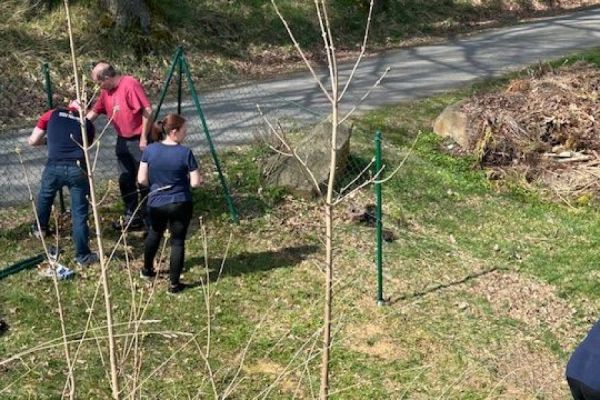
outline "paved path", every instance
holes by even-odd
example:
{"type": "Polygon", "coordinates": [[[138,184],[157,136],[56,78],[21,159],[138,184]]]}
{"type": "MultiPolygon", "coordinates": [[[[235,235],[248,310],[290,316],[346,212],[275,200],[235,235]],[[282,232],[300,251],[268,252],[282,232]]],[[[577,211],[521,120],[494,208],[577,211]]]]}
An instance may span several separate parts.
{"type": "MultiPolygon", "coordinates": [[[[542,60],[550,60],[582,50],[600,46],[600,8],[547,19],[512,27],[495,29],[439,44],[391,51],[363,61],[343,102],[343,110],[349,110],[389,65],[392,69],[382,84],[361,106],[362,111],[385,105],[426,96],[460,86],[477,79],[499,75],[542,60]]],[[[201,94],[205,114],[217,148],[250,143],[255,132],[264,128],[256,109],[256,103],[273,119],[278,118],[289,124],[301,125],[316,121],[327,113],[328,104],[308,73],[300,73],[274,80],[243,85],[201,94]]],[[[26,149],[25,139],[29,130],[0,136],[0,206],[22,202],[28,198],[22,170],[13,151],[17,145],[25,148],[25,161],[36,190],[45,156],[44,151],[26,149]]],[[[98,174],[103,178],[115,177],[116,165],[113,153],[114,133],[108,131],[99,160],[98,174]]],[[[205,151],[205,141],[191,102],[183,104],[183,113],[192,119],[192,125],[198,127],[188,143],[194,146],[198,152],[205,151]]],[[[353,65],[341,66],[341,77],[347,77],[353,65]]],[[[326,85],[326,71],[319,71],[326,85]]],[[[173,111],[172,103],[165,111],[173,111]]]]}

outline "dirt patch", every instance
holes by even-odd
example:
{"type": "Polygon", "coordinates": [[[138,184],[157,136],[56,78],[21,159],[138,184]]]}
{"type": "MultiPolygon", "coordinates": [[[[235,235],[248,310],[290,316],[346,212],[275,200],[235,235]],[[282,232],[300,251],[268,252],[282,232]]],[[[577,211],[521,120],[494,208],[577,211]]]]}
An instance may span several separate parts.
{"type": "MultiPolygon", "coordinates": [[[[269,375],[276,379],[280,374],[284,373],[285,367],[270,360],[263,359],[254,364],[248,365],[244,367],[244,371],[249,375],[256,374],[269,375]]],[[[284,391],[288,393],[294,393],[298,387],[298,381],[289,374],[287,374],[279,380],[279,387],[284,391]]]]}
{"type": "Polygon", "coordinates": [[[468,289],[471,293],[481,295],[487,299],[495,313],[509,317],[535,329],[546,327],[555,335],[564,349],[572,348],[574,344],[573,323],[576,310],[565,300],[558,297],[551,286],[516,273],[495,271],[476,280],[474,284],[468,289]]]}
{"type": "Polygon", "coordinates": [[[406,351],[401,348],[385,334],[384,330],[380,326],[371,324],[361,324],[359,325],[351,325],[346,328],[343,341],[345,346],[351,350],[385,360],[397,360],[406,358],[406,351]]]}
{"type": "Polygon", "coordinates": [[[553,399],[564,399],[568,397],[568,391],[564,377],[564,364],[545,349],[533,347],[527,338],[519,337],[512,341],[508,348],[501,349],[496,357],[491,360],[489,365],[493,368],[500,379],[490,394],[492,398],[512,399],[519,398],[530,398],[532,393],[536,393],[536,398],[553,399]]]}

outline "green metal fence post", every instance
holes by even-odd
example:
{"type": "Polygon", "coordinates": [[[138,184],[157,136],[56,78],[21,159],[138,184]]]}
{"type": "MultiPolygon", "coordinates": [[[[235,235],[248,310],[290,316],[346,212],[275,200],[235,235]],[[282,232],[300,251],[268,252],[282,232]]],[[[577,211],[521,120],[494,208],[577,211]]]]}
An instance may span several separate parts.
{"type": "Polygon", "coordinates": [[[197,111],[201,120],[211,154],[213,158],[225,196],[231,217],[234,223],[239,223],[239,218],[231,197],[228,186],[222,172],[220,161],[211,138],[207,123],[201,107],[198,95],[195,88],[188,63],[184,54],[182,54],[181,57],[182,66],[187,78],[192,97],[197,111]]]}
{"type": "Polygon", "coordinates": [[[168,89],[170,83],[174,73],[175,67],[180,61],[179,61],[182,55],[183,51],[182,47],[178,47],[173,57],[173,59],[168,72],[167,78],[164,84],[162,89],[161,94],[154,116],[153,120],[156,121],[158,117],[168,89]]]}
{"type": "Polygon", "coordinates": [[[42,254],[25,259],[18,262],[1,270],[0,271],[0,280],[5,278],[20,271],[32,268],[36,266],[42,262],[45,258],[45,254],[42,254]]]}
{"type": "Polygon", "coordinates": [[[180,116],[181,115],[182,95],[182,83],[183,65],[181,57],[179,57],[178,64],[178,95],[177,112],[180,116]]]}
{"type": "Polygon", "coordinates": [[[43,72],[45,80],[45,88],[47,96],[47,103],[48,109],[52,109],[53,107],[53,95],[51,82],[49,70],[49,65],[47,62],[43,64],[43,72]]]}
{"type": "Polygon", "coordinates": [[[381,184],[382,174],[381,170],[382,168],[381,145],[382,137],[381,131],[377,129],[375,136],[375,172],[376,176],[375,185],[376,209],[375,211],[376,225],[376,257],[377,279],[377,305],[384,305],[383,292],[382,255],[382,233],[383,229],[382,216],[382,182],[381,184]]]}
{"type": "MultiPolygon", "coordinates": [[[[45,88],[47,96],[47,106],[49,110],[54,108],[53,101],[53,93],[51,80],[50,75],[49,65],[46,61],[43,65],[43,71],[45,82],[45,88]]],[[[64,197],[63,189],[62,186],[58,192],[59,194],[59,201],[61,213],[65,213],[66,209],[64,197]]]]}

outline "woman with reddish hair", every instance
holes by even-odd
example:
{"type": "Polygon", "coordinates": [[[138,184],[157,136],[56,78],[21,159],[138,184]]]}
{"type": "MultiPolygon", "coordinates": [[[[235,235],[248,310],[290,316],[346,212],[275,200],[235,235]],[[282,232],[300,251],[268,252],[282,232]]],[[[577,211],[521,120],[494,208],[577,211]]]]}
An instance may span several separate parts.
{"type": "Polygon", "coordinates": [[[140,277],[144,279],[151,279],[157,275],[154,269],[154,260],[162,237],[168,226],[171,235],[170,244],[171,249],[170,264],[170,284],[168,292],[172,294],[178,293],[185,289],[185,285],[179,281],[184,264],[185,242],[186,235],[192,216],[192,202],[191,187],[197,187],[202,183],[202,179],[197,162],[190,148],[181,145],[187,134],[186,120],[178,114],[169,114],[162,120],[157,122],[154,129],[163,140],[153,143],[146,148],[142,156],[138,173],[138,184],[149,186],[150,192],[148,199],[148,212],[150,219],[150,228],[145,241],[144,262],[143,268],[140,272],[140,277]]]}

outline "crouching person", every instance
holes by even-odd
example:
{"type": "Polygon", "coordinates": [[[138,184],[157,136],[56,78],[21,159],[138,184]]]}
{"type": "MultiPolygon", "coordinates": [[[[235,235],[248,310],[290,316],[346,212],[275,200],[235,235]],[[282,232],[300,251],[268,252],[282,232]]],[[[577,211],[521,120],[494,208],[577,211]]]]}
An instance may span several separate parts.
{"type": "Polygon", "coordinates": [[[571,356],[566,369],[566,377],[574,400],[600,400],[600,320],[592,328],[585,339],[575,350],[571,356]]]}
{"type": "MultiPolygon", "coordinates": [[[[41,231],[36,232],[40,235],[45,235],[48,229],[52,207],[56,193],[64,186],[68,187],[71,201],[72,237],[75,247],[75,258],[78,266],[86,266],[98,261],[98,255],[90,251],[89,244],[88,211],[88,196],[90,191],[84,154],[82,148],[82,136],[78,102],[72,101],[68,107],[53,109],[43,114],[28,139],[29,145],[34,146],[42,145],[47,141],[48,149],[48,159],[42,174],[40,191],[37,200],[36,207],[41,231]]],[[[86,128],[89,144],[94,139],[94,126],[86,119],[86,128]]]]}
{"type": "Polygon", "coordinates": [[[190,187],[198,187],[202,180],[196,159],[190,149],[181,145],[187,134],[186,119],[176,114],[169,114],[155,125],[162,135],[162,141],[151,144],[145,149],[141,159],[138,174],[138,184],[149,186],[148,211],[150,222],[150,228],[145,241],[144,262],[143,268],[140,272],[140,277],[144,279],[152,279],[156,274],[154,267],[154,259],[158,250],[161,239],[167,227],[170,232],[170,245],[171,249],[170,264],[170,284],[168,292],[173,294],[178,293],[185,289],[185,285],[180,282],[180,276],[183,269],[185,249],[185,239],[192,216],[192,197],[190,187]]]}

